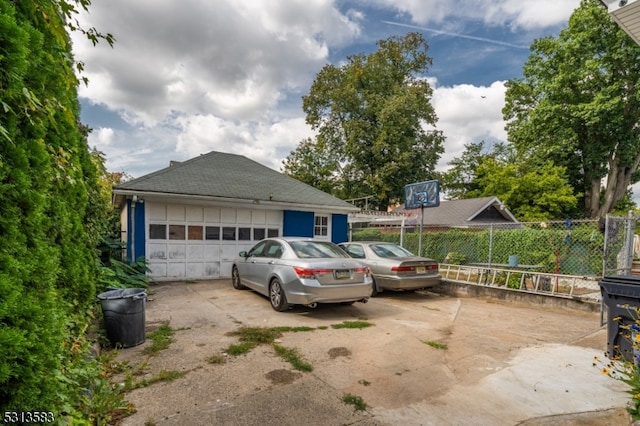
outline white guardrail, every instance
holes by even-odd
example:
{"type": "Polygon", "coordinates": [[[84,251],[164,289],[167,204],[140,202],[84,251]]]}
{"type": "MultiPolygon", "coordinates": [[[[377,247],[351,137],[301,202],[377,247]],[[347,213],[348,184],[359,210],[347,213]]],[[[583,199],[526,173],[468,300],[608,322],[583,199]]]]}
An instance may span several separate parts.
{"type": "Polygon", "coordinates": [[[461,265],[440,263],[439,270],[443,279],[477,285],[507,288],[514,290],[541,294],[584,299],[600,301],[601,297],[599,283],[600,277],[589,277],[537,272],[532,265],[523,265],[525,268],[513,267],[506,267],[502,265],[475,264],[469,265],[461,265]]]}

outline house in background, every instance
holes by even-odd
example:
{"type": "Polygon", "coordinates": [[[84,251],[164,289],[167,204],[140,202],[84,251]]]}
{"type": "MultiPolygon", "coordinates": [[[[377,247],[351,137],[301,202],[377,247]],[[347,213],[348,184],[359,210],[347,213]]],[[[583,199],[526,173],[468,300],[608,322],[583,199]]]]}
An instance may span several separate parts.
{"type": "Polygon", "coordinates": [[[600,0],[603,5],[607,8],[609,14],[620,27],[638,44],[640,44],[640,0],[600,0]]]}
{"type": "Polygon", "coordinates": [[[169,167],[116,186],[113,190],[114,202],[121,210],[122,239],[125,243],[129,261],[144,256],[150,269],[149,276],[156,280],[187,279],[210,279],[230,276],[232,262],[240,251],[249,249],[258,241],[266,237],[281,236],[311,237],[339,243],[347,240],[348,228],[347,217],[349,213],[360,211],[357,207],[242,156],[214,151],[183,162],[172,162],[169,167]]]}
{"type": "MultiPolygon", "coordinates": [[[[424,208],[423,223],[424,232],[445,230],[452,228],[480,228],[494,224],[518,226],[519,222],[497,197],[483,197],[479,198],[443,201],[436,207],[424,208]]],[[[385,227],[400,228],[403,224],[407,232],[417,231],[420,226],[421,209],[404,209],[403,205],[392,211],[397,214],[401,213],[405,215],[403,219],[392,220],[388,218],[378,221],[374,220],[370,223],[370,227],[385,227]]]]}

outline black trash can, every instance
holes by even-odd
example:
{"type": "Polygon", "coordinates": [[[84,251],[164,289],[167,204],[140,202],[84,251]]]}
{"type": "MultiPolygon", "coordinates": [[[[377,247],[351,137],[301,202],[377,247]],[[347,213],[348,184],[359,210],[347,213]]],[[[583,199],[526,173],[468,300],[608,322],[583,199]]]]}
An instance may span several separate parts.
{"type": "Polygon", "coordinates": [[[638,345],[634,348],[632,343],[640,327],[640,276],[633,276],[620,275],[616,276],[608,276],[599,281],[603,302],[607,307],[607,352],[610,358],[620,357],[628,361],[638,362],[638,345]]]}
{"type": "Polygon", "coordinates": [[[125,348],[142,344],[145,340],[145,308],[147,297],[146,289],[135,288],[112,289],[98,295],[98,299],[100,300],[104,319],[107,337],[113,347],[120,346],[125,348]]]}

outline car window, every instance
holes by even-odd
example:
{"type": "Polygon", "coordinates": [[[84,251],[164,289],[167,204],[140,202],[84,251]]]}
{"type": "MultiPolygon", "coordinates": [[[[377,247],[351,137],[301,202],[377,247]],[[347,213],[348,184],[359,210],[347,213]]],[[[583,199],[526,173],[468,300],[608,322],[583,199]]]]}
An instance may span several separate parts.
{"type": "Polygon", "coordinates": [[[259,243],[255,246],[249,251],[248,256],[261,257],[263,257],[268,241],[264,241],[259,243]]]}
{"type": "Polygon", "coordinates": [[[295,241],[289,243],[298,258],[343,258],[348,257],[346,253],[333,243],[328,242],[306,241],[295,241]]]}
{"type": "Polygon", "coordinates": [[[370,246],[371,250],[378,256],[382,258],[410,257],[414,255],[407,250],[397,245],[393,244],[376,244],[370,246]]]}
{"type": "Polygon", "coordinates": [[[271,258],[279,258],[282,256],[283,252],[283,248],[281,244],[277,242],[271,242],[268,246],[268,247],[265,253],[265,256],[271,258]]]}
{"type": "Polygon", "coordinates": [[[343,245],[341,246],[351,257],[361,259],[365,258],[364,248],[361,245],[357,244],[346,244],[348,245],[343,245]]]}

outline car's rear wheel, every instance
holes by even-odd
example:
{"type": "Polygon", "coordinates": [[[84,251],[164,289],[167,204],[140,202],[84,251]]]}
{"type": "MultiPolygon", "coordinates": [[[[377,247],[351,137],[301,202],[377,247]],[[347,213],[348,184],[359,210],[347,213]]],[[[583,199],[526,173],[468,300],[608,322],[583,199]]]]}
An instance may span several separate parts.
{"type": "Polygon", "coordinates": [[[279,279],[275,278],[271,282],[269,288],[269,298],[272,306],[275,311],[281,312],[287,310],[289,306],[287,301],[286,296],[279,279]]]}
{"type": "Polygon", "coordinates": [[[233,266],[232,271],[232,284],[234,288],[238,290],[243,290],[247,288],[245,286],[241,284],[240,276],[239,275],[238,268],[235,266],[233,266]]]}

